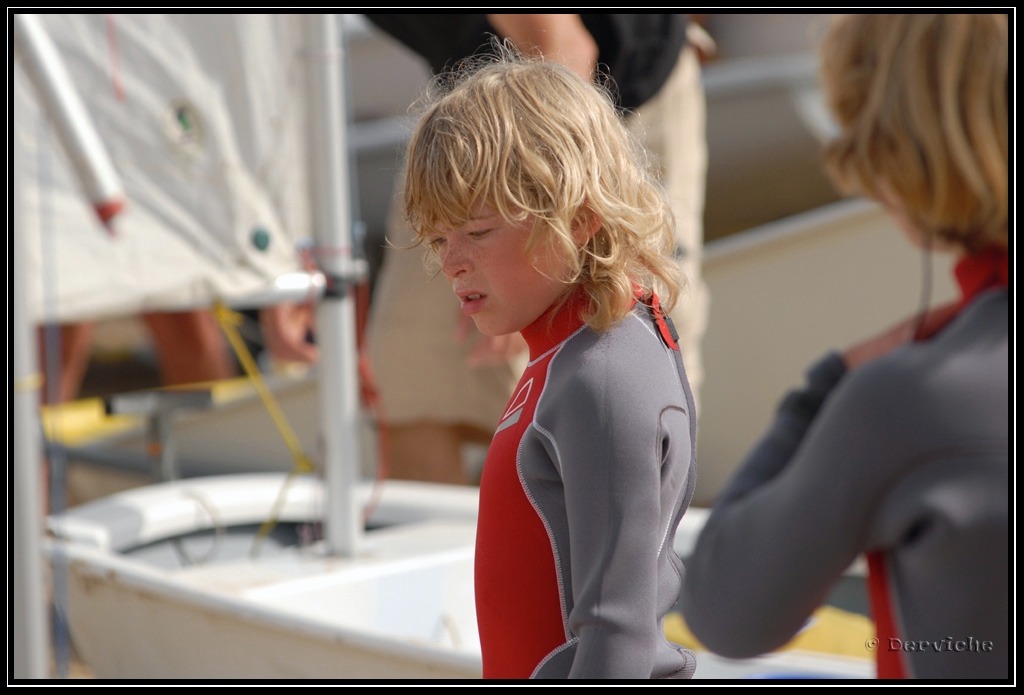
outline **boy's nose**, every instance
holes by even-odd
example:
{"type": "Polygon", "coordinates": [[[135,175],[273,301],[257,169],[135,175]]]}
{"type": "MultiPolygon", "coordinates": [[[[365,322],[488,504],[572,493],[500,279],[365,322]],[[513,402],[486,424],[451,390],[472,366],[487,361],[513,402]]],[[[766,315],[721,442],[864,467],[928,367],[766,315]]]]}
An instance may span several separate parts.
{"type": "Polygon", "coordinates": [[[461,246],[456,240],[449,240],[446,244],[440,255],[442,272],[449,278],[453,278],[468,270],[468,258],[461,246]]]}

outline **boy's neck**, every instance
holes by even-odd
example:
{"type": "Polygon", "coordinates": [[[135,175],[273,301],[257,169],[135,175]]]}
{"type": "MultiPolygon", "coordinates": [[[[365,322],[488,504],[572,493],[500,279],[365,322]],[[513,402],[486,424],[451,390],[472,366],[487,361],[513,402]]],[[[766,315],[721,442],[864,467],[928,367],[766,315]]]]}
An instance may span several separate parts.
{"type": "Polygon", "coordinates": [[[566,339],[584,324],[582,317],[589,304],[589,297],[581,288],[577,288],[563,301],[557,302],[532,323],[520,332],[528,344],[530,361],[534,361],[566,339]]]}

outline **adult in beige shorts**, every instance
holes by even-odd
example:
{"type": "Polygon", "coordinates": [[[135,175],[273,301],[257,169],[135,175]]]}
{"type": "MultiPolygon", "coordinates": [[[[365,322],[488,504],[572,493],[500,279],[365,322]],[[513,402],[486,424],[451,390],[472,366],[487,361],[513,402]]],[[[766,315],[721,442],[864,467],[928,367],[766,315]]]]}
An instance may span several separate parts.
{"type": "MultiPolygon", "coordinates": [[[[401,181],[387,223],[388,248],[377,284],[369,327],[369,354],[382,409],[382,428],[388,444],[390,477],[457,483],[469,481],[462,453],[465,443],[487,444],[525,364],[525,353],[484,364],[475,363],[493,347],[462,316],[457,299],[442,276],[430,272],[422,248],[410,249],[413,237],[401,210],[401,181]]],[[[688,284],[671,315],[679,333],[685,367],[696,398],[702,375],[699,344],[705,330],[708,300],[700,272],[703,229],[702,223],[706,166],[705,103],[697,51],[690,44],[684,48],[668,80],[657,94],[627,118],[629,124],[650,152],[676,215],[678,256],[688,284]]],[[[512,347],[507,341],[496,348],[500,354],[512,347]]],[[[691,21],[689,31],[701,31],[691,21]]]]}

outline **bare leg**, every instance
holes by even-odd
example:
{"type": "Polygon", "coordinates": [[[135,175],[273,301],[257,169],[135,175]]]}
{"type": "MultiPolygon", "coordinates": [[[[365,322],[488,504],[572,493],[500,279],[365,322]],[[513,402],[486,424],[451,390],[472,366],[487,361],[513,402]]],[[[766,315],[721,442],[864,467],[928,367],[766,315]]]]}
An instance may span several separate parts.
{"type": "Polygon", "coordinates": [[[45,384],[41,394],[42,404],[61,403],[74,399],[79,392],[89,363],[91,345],[95,330],[95,323],[76,323],[60,325],[60,349],[59,364],[55,373],[51,375],[52,365],[47,364],[47,339],[49,331],[44,327],[39,328],[37,341],[39,348],[41,371],[45,378],[56,378],[56,384],[45,384]]]}
{"type": "MultiPolygon", "coordinates": [[[[84,378],[90,358],[90,348],[95,330],[95,324],[91,323],[60,324],[59,331],[60,352],[57,365],[48,364],[47,356],[47,339],[53,337],[47,327],[38,327],[37,339],[40,371],[46,380],[40,394],[41,405],[54,405],[72,400],[77,396],[84,378]]],[[[50,463],[45,454],[41,464],[41,509],[44,516],[50,512],[50,463]]]]}
{"type": "Polygon", "coordinates": [[[152,335],[160,367],[162,380],[165,385],[184,384],[225,379],[236,376],[236,369],[229,356],[227,342],[211,312],[205,310],[174,313],[150,313],[143,316],[152,335]]]}
{"type": "Polygon", "coordinates": [[[385,427],[382,435],[387,438],[389,478],[455,484],[468,484],[460,447],[467,442],[488,443],[491,435],[480,428],[466,425],[445,425],[427,422],[385,427]]]}

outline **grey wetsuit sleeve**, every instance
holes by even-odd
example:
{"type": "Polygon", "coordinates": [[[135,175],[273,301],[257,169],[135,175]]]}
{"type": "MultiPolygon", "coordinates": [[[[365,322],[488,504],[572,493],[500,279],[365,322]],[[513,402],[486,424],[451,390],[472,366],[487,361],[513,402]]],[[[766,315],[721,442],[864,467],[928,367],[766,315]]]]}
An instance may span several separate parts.
{"type": "Polygon", "coordinates": [[[826,398],[847,371],[841,355],[834,352],[827,355],[808,370],[806,387],[792,391],[783,399],[770,429],[762,438],[740,466],[737,472],[718,496],[718,503],[726,503],[744,495],[777,475],[791,459],[826,398]]]}
{"type": "Polygon", "coordinates": [[[558,467],[566,513],[546,513],[542,494],[537,495],[542,516],[550,520],[554,542],[563,574],[563,582],[569,630],[576,640],[570,678],[639,678],[666,677],[665,668],[692,671],[692,656],[666,643],[660,620],[677,599],[682,577],[682,565],[672,548],[671,538],[693,491],[691,432],[686,400],[672,355],[648,334],[646,344],[657,349],[637,352],[636,341],[617,341],[631,332],[620,329],[595,348],[581,335],[553,362],[551,389],[558,394],[558,408],[539,408],[537,424],[558,467]]]}
{"type": "Polygon", "coordinates": [[[844,374],[834,355],[812,368],[806,389],[785,399],[775,422],[716,503],[687,563],[681,604],[688,626],[706,647],[724,656],[747,657],[772,651],[792,639],[860,552],[877,553],[885,562],[872,589],[890,601],[897,637],[927,646],[922,650],[901,652],[909,673],[917,677],[1005,675],[1011,640],[1007,639],[1008,491],[1008,303],[1006,291],[994,291],[978,298],[931,340],[908,344],[844,374]],[[988,640],[989,650],[953,656],[937,645],[958,640],[988,640]]]}
{"type": "Polygon", "coordinates": [[[873,497],[878,496],[879,479],[854,488],[841,482],[856,478],[856,462],[873,456],[871,442],[857,441],[857,431],[872,431],[857,424],[872,414],[860,404],[871,401],[843,378],[845,370],[839,356],[831,353],[809,371],[807,388],[787,395],[770,430],[754,449],[715,505],[688,563],[682,596],[683,614],[694,633],[711,651],[730,657],[749,657],[776,649],[791,639],[861,550],[873,497]]]}

